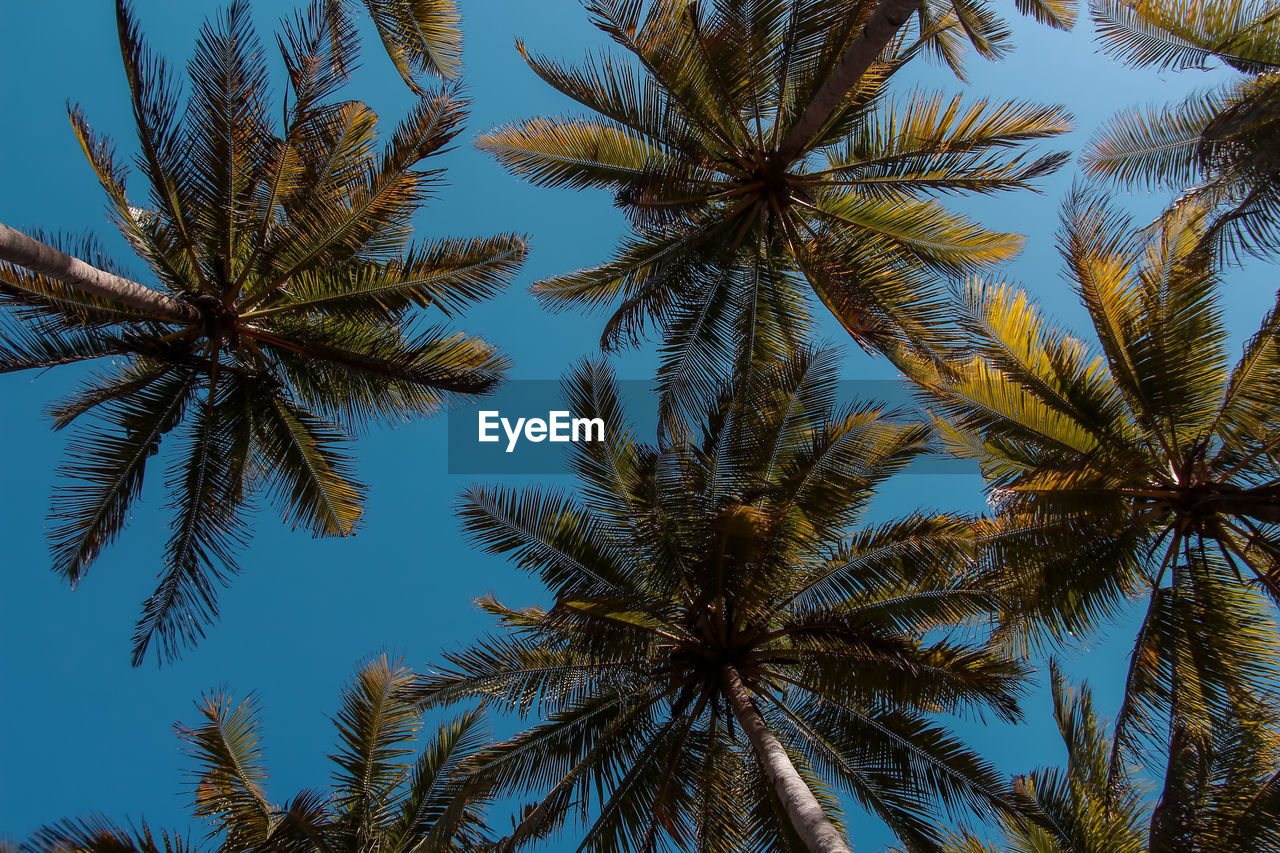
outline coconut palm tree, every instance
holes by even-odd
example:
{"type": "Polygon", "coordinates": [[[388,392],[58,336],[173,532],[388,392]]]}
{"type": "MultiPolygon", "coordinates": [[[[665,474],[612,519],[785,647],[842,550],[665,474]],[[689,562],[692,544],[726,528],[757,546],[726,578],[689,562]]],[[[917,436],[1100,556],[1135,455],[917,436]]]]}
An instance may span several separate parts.
{"type": "MultiPolygon", "coordinates": [[[[892,4],[840,0],[719,0],[713,3],[663,0],[651,4],[590,0],[593,23],[630,54],[625,60],[604,55],[572,67],[519,48],[535,74],[595,114],[587,117],[540,117],[482,133],[477,143],[512,171],[539,185],[606,188],[630,219],[634,230],[607,264],[538,282],[532,292],[551,307],[617,305],[601,339],[606,349],[637,337],[650,321],[665,335],[660,375],[670,401],[697,404],[734,364],[765,363],[795,347],[807,331],[806,291],[812,290],[860,344],[891,351],[937,340],[946,302],[936,279],[971,272],[1009,258],[1020,246],[1019,236],[989,231],[938,204],[934,195],[1020,190],[1060,166],[1066,154],[1009,153],[1023,143],[1069,130],[1069,116],[1061,107],[973,101],[915,91],[895,100],[885,93],[890,79],[912,56],[931,50],[957,56],[956,15],[968,22],[972,4],[926,8],[920,37],[908,43],[906,29],[896,29],[865,56],[866,35],[892,4]]],[[[974,39],[988,45],[982,25],[973,23],[974,39]]]]}
{"type": "Polygon", "coordinates": [[[340,80],[327,52],[332,48],[319,4],[287,26],[281,44],[291,83],[283,128],[276,129],[269,106],[267,63],[241,1],[202,31],[190,69],[191,91],[184,115],[166,64],[147,50],[127,3],[117,4],[121,48],[131,92],[148,194],[126,196],[124,168],[75,108],[70,121],[110,201],[111,216],[155,281],[148,287],[128,278],[91,242],[53,246],[0,227],[0,372],[84,362],[100,366],[79,390],[52,408],[57,428],[94,416],[72,439],[54,499],[51,534],[54,569],[74,585],[124,525],[150,458],[168,434],[176,434],[165,482],[173,521],[162,573],[134,634],[133,661],[140,664],[154,640],[167,660],[198,639],[217,613],[216,590],[237,571],[235,553],[247,536],[246,513],[255,494],[266,492],[287,523],[323,535],[347,535],[354,531],[364,501],[347,448],[354,432],[373,422],[407,420],[495,386],[506,361],[482,340],[420,322],[421,308],[435,307],[446,317],[504,287],[525,256],[525,241],[516,235],[410,243],[410,218],[440,174],[418,165],[448,144],[460,130],[466,107],[450,89],[423,98],[381,147],[376,144],[377,115],[361,102],[331,98],[340,80]]]}
{"type": "Polygon", "coordinates": [[[196,764],[193,815],[208,822],[216,844],[205,847],[176,833],[155,833],[147,826],[124,828],[104,818],[68,820],[41,828],[20,849],[26,853],[174,853],[207,849],[225,853],[257,851],[323,853],[450,853],[483,849],[488,842],[483,814],[487,794],[483,782],[460,774],[460,768],[485,739],[478,714],[470,713],[442,725],[417,749],[423,716],[396,696],[413,678],[411,670],[383,655],[364,664],[344,692],[335,722],[339,738],[331,789],[306,789],[278,806],[268,800],[257,707],[252,698],[237,703],[224,693],[205,696],[198,705],[202,723],[178,731],[196,764]]]}
{"type": "Polygon", "coordinates": [[[1132,237],[1129,221],[1092,195],[1077,191],[1065,207],[1062,251],[1079,295],[1092,320],[1100,350],[1049,322],[1023,292],[1005,284],[977,282],[967,290],[961,311],[971,350],[944,370],[923,367],[913,374],[938,417],[935,426],[951,453],[980,461],[997,512],[986,537],[988,559],[1010,584],[1008,631],[1026,642],[1084,637],[1135,600],[1146,602],[1127,672],[1110,769],[1121,774],[1127,755],[1170,750],[1169,724],[1196,732],[1227,724],[1241,706],[1270,691],[1280,647],[1272,605],[1280,599],[1280,486],[1274,409],[1280,394],[1280,315],[1272,310],[1232,366],[1218,276],[1202,242],[1209,215],[1186,208],[1162,221],[1158,233],[1132,237]]]}
{"type": "Polygon", "coordinates": [[[461,516],[467,532],[490,553],[505,554],[542,580],[554,600],[549,608],[511,609],[489,596],[479,604],[502,621],[502,633],[446,655],[447,667],[419,677],[410,693],[424,708],[469,699],[542,721],[477,755],[472,764],[503,795],[537,792],[507,844],[513,846],[558,828],[575,805],[584,825],[579,850],[655,849],[848,851],[835,792],[842,790],[885,821],[914,851],[936,850],[938,807],[984,810],[1005,801],[1007,790],[995,770],[935,721],[934,714],[965,709],[1015,720],[1022,665],[987,648],[969,622],[987,615],[993,595],[970,584],[962,571],[971,542],[964,519],[919,513],[877,526],[858,527],[878,484],[926,449],[926,427],[892,422],[873,404],[834,410],[837,356],[809,351],[729,390],[707,405],[700,428],[649,446],[636,441],[622,411],[616,380],[600,363],[580,365],[565,381],[568,409],[604,423],[604,441],[573,445],[581,499],[553,489],[473,488],[462,497],[461,516]]]}
{"type": "Polygon", "coordinates": [[[1178,774],[1166,781],[1154,811],[1147,811],[1149,792],[1141,782],[1126,778],[1117,785],[1109,782],[1108,763],[1112,747],[1106,733],[1107,723],[1095,714],[1089,687],[1071,688],[1056,667],[1052,667],[1054,715],[1067,751],[1066,768],[1038,770],[1014,780],[1019,799],[1027,806],[1026,816],[1010,812],[1001,816],[1002,843],[995,848],[968,834],[958,835],[947,846],[946,853],[1023,853],[1225,853],[1273,849],[1280,844],[1280,735],[1257,719],[1241,720],[1225,730],[1187,741],[1181,752],[1178,774]],[[1175,799],[1184,809],[1173,810],[1175,799]],[[1167,819],[1176,812],[1181,820],[1167,819]]]}
{"type": "Polygon", "coordinates": [[[1195,4],[1173,0],[1093,0],[1092,9],[1102,47],[1129,65],[1167,69],[1202,69],[1216,61],[1242,74],[1237,80],[1168,107],[1135,109],[1117,115],[1100,129],[1083,156],[1087,173],[1128,185],[1169,189],[1180,194],[1177,203],[1214,207],[1219,218],[1206,235],[1220,252],[1267,254],[1280,246],[1280,122],[1280,19],[1273,4],[1264,0],[1212,0],[1195,4]]]}

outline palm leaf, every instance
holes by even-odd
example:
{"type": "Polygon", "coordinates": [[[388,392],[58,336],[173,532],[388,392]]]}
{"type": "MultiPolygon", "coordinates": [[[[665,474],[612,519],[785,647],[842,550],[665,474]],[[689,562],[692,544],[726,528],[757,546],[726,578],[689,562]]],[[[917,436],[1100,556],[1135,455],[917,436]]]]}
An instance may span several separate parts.
{"type": "Polygon", "coordinates": [[[216,589],[239,571],[232,553],[248,539],[243,496],[247,459],[250,451],[251,427],[245,412],[250,409],[241,386],[224,381],[222,388],[210,388],[204,401],[192,404],[199,408],[186,427],[186,446],[166,485],[172,497],[173,529],[165,550],[166,568],[154,593],[145,603],[133,640],[133,666],[140,665],[154,639],[160,639],[160,658],[172,661],[183,647],[189,647],[203,637],[205,626],[217,618],[216,589]]]}
{"type": "Polygon", "coordinates": [[[159,380],[101,408],[100,417],[114,429],[106,434],[83,432],[72,440],[68,451],[76,462],[66,467],[63,474],[66,479],[55,494],[51,516],[57,525],[52,532],[54,569],[75,584],[101,548],[113,540],[123,526],[130,506],[141,490],[146,460],[158,450],[160,439],[177,425],[194,389],[196,379],[190,372],[174,371],[159,380]]]}
{"type": "Polygon", "coordinates": [[[260,726],[256,702],[251,698],[234,705],[228,696],[207,694],[198,705],[203,721],[197,728],[178,727],[178,732],[198,766],[194,798],[195,814],[213,819],[217,830],[226,833],[228,844],[245,847],[257,846],[267,839],[276,820],[274,810],[267,800],[263,788],[267,776],[259,740],[260,726]]]}

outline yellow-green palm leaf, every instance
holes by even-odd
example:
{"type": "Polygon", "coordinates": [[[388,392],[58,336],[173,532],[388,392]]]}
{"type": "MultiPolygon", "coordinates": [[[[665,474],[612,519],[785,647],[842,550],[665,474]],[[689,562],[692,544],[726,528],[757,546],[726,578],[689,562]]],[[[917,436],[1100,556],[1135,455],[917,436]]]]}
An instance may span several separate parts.
{"type": "Polygon", "coordinates": [[[1269,315],[1234,366],[1222,314],[1222,287],[1202,240],[1211,218],[1185,207],[1161,221],[1159,231],[1134,233],[1129,222],[1096,197],[1077,192],[1065,208],[1062,248],[1067,267],[1093,323],[1095,344],[1053,326],[1022,292],[1007,285],[973,284],[962,306],[968,354],[943,368],[920,366],[913,373],[935,415],[937,431],[952,453],[980,461],[997,511],[983,537],[993,572],[1005,574],[1012,590],[1007,636],[1020,642],[1083,637],[1135,599],[1149,600],[1130,661],[1117,728],[1113,775],[1122,772],[1127,755],[1170,749],[1163,721],[1171,714],[1195,729],[1221,724],[1273,678],[1280,645],[1272,608],[1280,599],[1280,496],[1276,434],[1262,395],[1275,394],[1280,353],[1275,316],[1269,315]]]}

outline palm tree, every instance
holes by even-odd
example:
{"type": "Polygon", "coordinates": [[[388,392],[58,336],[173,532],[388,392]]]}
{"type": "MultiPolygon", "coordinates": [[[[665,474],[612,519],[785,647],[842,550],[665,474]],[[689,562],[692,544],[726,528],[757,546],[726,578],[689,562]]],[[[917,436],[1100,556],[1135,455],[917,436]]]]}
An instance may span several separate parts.
{"type": "Polygon", "coordinates": [[[603,420],[604,441],[573,445],[581,500],[556,490],[473,487],[461,500],[463,526],[488,552],[507,555],[542,579],[555,601],[550,608],[510,609],[490,596],[479,603],[502,622],[504,632],[446,656],[447,668],[419,677],[410,694],[425,708],[470,699],[544,721],[479,754],[472,763],[503,794],[538,792],[507,844],[514,846],[560,827],[575,804],[584,823],[580,851],[654,850],[668,841],[679,849],[848,851],[835,792],[841,789],[881,818],[914,850],[936,850],[936,805],[982,810],[1005,801],[1006,788],[992,768],[930,717],[961,708],[1015,720],[1022,667],[962,632],[992,606],[992,597],[957,571],[969,553],[969,525],[960,517],[920,514],[853,531],[880,483],[926,449],[927,428],[893,423],[873,404],[834,410],[837,356],[805,352],[709,402],[698,439],[690,429],[653,447],[636,442],[622,412],[615,378],[602,364],[582,364],[566,380],[566,403],[574,413],[603,420]]]}
{"type": "Polygon", "coordinates": [[[420,323],[418,308],[437,307],[446,317],[504,287],[524,259],[526,242],[516,235],[410,244],[410,219],[440,173],[419,167],[460,132],[466,105],[449,89],[424,98],[377,151],[377,115],[362,102],[330,98],[341,80],[327,55],[331,44],[318,3],[285,29],[282,43],[291,91],[282,133],[272,125],[266,61],[241,1],[202,31],[190,69],[192,87],[184,118],[167,66],[147,50],[126,2],[117,4],[120,38],[149,191],[144,201],[125,195],[125,173],[108,142],[93,133],[79,109],[71,110],[72,127],[110,200],[113,219],[156,281],[151,287],[129,279],[91,242],[61,245],[81,259],[0,226],[0,372],[81,362],[103,365],[78,391],[52,409],[58,429],[93,414],[93,422],[74,436],[53,503],[53,568],[74,585],[123,526],[142,485],[146,464],[167,434],[177,432],[177,449],[165,474],[173,525],[157,590],[145,604],[133,642],[133,663],[139,664],[156,639],[166,660],[196,641],[217,614],[216,592],[237,570],[235,552],[247,536],[246,512],[255,493],[266,492],[287,523],[323,535],[350,535],[361,513],[363,488],[354,478],[347,449],[354,432],[375,421],[405,421],[495,386],[507,362],[482,340],[420,323]]]}
{"type": "MultiPolygon", "coordinates": [[[[1018,235],[992,232],[940,205],[932,196],[966,192],[991,193],[1028,187],[1061,164],[1067,155],[1008,154],[1010,148],[1069,130],[1069,115],[1060,107],[976,101],[917,91],[895,101],[886,94],[887,82],[911,57],[930,50],[958,62],[960,20],[984,50],[995,51],[994,18],[975,4],[957,3],[952,10],[924,7],[920,37],[908,44],[904,28],[863,57],[867,34],[894,4],[836,0],[719,0],[713,3],[661,0],[643,12],[641,2],[588,1],[594,24],[628,52],[633,64],[605,55],[571,67],[520,49],[535,74],[597,115],[584,118],[534,118],[484,133],[477,143],[515,173],[543,186],[610,189],[634,228],[608,264],[537,282],[532,291],[550,307],[618,305],[601,338],[606,349],[636,338],[650,321],[665,335],[660,379],[668,390],[664,400],[696,405],[733,364],[766,363],[794,348],[808,327],[805,290],[811,289],[860,344],[890,351],[933,341],[946,303],[937,276],[964,274],[1008,259],[1021,245],[1018,235]]],[[[1050,19],[1062,25],[1068,6],[1050,19]]]]}
{"type": "Polygon", "coordinates": [[[1182,730],[1194,732],[1228,724],[1254,696],[1269,693],[1280,648],[1271,604],[1280,600],[1280,488],[1274,408],[1280,393],[1280,313],[1270,312],[1236,364],[1230,365],[1228,333],[1222,322],[1219,281],[1202,241],[1209,216],[1186,208],[1162,221],[1158,233],[1132,237],[1128,220],[1088,193],[1076,192],[1065,207],[1062,251],[1077,291],[1090,315],[1101,351],[1047,321],[1024,293],[1004,284],[976,283],[967,290],[961,312],[971,351],[944,370],[921,368],[914,376],[937,415],[936,427],[952,453],[980,461],[997,512],[986,540],[991,563],[1010,583],[1008,632],[1024,641],[1063,640],[1088,634],[1135,599],[1147,601],[1128,667],[1111,764],[1113,777],[1121,774],[1127,753],[1170,751],[1182,730]]]}
{"type": "Polygon", "coordinates": [[[967,834],[955,837],[946,849],[947,853],[989,853],[1031,851],[1038,853],[1227,853],[1274,849],[1280,841],[1280,735],[1259,720],[1238,721],[1227,730],[1185,744],[1180,777],[1167,780],[1155,810],[1148,815],[1146,804],[1149,793],[1141,783],[1125,778],[1118,786],[1109,783],[1108,762],[1112,746],[1106,734],[1107,723],[1095,714],[1089,687],[1071,688],[1056,667],[1052,667],[1054,715],[1068,753],[1065,769],[1041,769],[1014,780],[1019,798],[1027,807],[1027,814],[1006,813],[1000,817],[1004,843],[996,849],[967,834]],[[1185,807],[1181,823],[1168,820],[1176,793],[1185,807]]]}
{"type": "Polygon", "coordinates": [[[1174,0],[1093,0],[1093,14],[1103,48],[1130,65],[1178,69],[1202,69],[1215,59],[1243,75],[1235,81],[1168,107],[1130,110],[1114,117],[1098,133],[1083,156],[1086,172],[1124,184],[1164,188],[1180,193],[1177,204],[1213,207],[1220,217],[1206,235],[1219,252],[1269,254],[1280,244],[1280,90],[1280,19],[1273,4],[1264,0],[1218,0],[1191,4],[1174,0]]]}
{"type": "MultiPolygon", "coordinates": [[[[260,851],[311,853],[457,853],[482,849],[489,842],[482,814],[487,796],[483,782],[463,776],[459,768],[476,753],[484,738],[479,716],[471,712],[443,725],[415,751],[423,716],[396,696],[412,681],[412,671],[383,655],[365,664],[345,691],[335,723],[339,738],[331,790],[306,789],[278,807],[268,800],[257,707],[251,698],[238,703],[224,694],[206,696],[198,705],[202,724],[178,730],[196,764],[193,814],[209,822],[217,853],[260,851]]],[[[176,833],[154,833],[144,821],[139,828],[123,828],[102,817],[68,820],[41,828],[20,848],[25,853],[174,853],[201,850],[200,846],[176,833]]]]}

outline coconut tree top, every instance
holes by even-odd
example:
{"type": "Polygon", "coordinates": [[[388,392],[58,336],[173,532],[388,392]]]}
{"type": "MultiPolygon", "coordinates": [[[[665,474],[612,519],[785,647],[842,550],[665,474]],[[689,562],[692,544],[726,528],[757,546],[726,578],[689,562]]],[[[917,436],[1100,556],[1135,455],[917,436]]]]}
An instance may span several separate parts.
{"type": "Polygon", "coordinates": [[[940,811],[987,810],[1007,800],[1003,778],[934,718],[941,713],[970,712],[1015,720],[1022,666],[988,648],[970,622],[988,612],[993,597],[964,574],[971,539],[964,519],[920,513],[878,526],[859,526],[878,485],[926,448],[927,428],[894,422],[874,403],[836,408],[835,356],[808,352],[709,401],[699,422],[654,446],[638,443],[623,414],[613,376],[599,365],[583,364],[565,382],[569,408],[604,420],[606,441],[574,446],[578,497],[548,488],[475,487],[464,495],[460,512],[465,528],[487,551],[506,555],[546,584],[551,606],[513,609],[490,597],[479,604],[502,621],[500,633],[446,656],[447,668],[420,678],[411,693],[426,706],[470,699],[540,720],[534,726],[477,756],[473,766],[504,794],[536,793],[511,841],[518,843],[551,831],[574,813],[583,821],[577,849],[607,851],[673,846],[711,850],[846,850],[837,791],[881,817],[902,840],[928,850],[939,836],[940,811]]]}
{"type": "Polygon", "coordinates": [[[1274,405],[1280,397],[1280,317],[1270,311],[1233,364],[1229,334],[1222,321],[1223,287],[1203,240],[1210,216],[1187,207],[1160,221],[1158,230],[1135,233],[1129,220],[1092,194],[1076,193],[1065,208],[1062,251],[1070,275],[1092,321],[1096,343],[1076,336],[1050,322],[1024,292],[1006,284],[975,282],[966,293],[961,319],[970,349],[941,372],[927,367],[914,374],[936,414],[935,426],[952,453],[980,461],[997,511],[985,544],[994,571],[1004,573],[1010,585],[1008,632],[1019,640],[1085,638],[1137,600],[1144,606],[1126,676],[1111,766],[1113,775],[1122,774],[1125,761],[1149,751],[1164,757],[1172,747],[1170,728],[1211,729],[1274,688],[1280,644],[1273,605],[1280,600],[1280,499],[1274,405]]]}
{"type": "Polygon", "coordinates": [[[1015,779],[1018,797],[1027,806],[1026,815],[1006,814],[1001,819],[1002,842],[993,848],[972,835],[958,835],[946,846],[946,853],[1226,853],[1273,849],[1280,841],[1280,738],[1272,727],[1275,718],[1245,716],[1221,730],[1186,740],[1177,772],[1157,787],[1159,795],[1152,808],[1151,791],[1141,780],[1126,778],[1117,784],[1109,779],[1108,766],[1112,745],[1107,734],[1108,722],[1097,715],[1089,686],[1071,687],[1055,665],[1051,665],[1054,716],[1068,756],[1063,768],[1043,768],[1015,779]]]}
{"type": "Polygon", "coordinates": [[[144,821],[137,827],[123,827],[103,818],[70,819],[40,828],[21,848],[28,853],[180,853],[205,849],[225,853],[271,850],[280,853],[330,853],[378,850],[387,853],[435,853],[484,849],[490,841],[483,814],[486,803],[486,787],[460,773],[458,768],[482,745],[485,734],[478,714],[471,713],[444,723],[424,738],[422,714],[396,697],[413,678],[412,670],[382,655],[363,665],[344,692],[334,722],[338,736],[330,785],[303,790],[284,802],[272,800],[268,793],[259,708],[252,698],[237,702],[224,692],[207,695],[197,705],[201,719],[197,726],[177,728],[194,763],[192,813],[210,828],[207,847],[180,833],[155,832],[144,821]]]}
{"type": "Polygon", "coordinates": [[[811,290],[860,344],[889,351],[936,342],[946,302],[938,278],[966,274],[1010,258],[1019,249],[1020,236],[990,231],[938,203],[938,195],[1023,190],[1064,162],[1066,154],[1028,154],[1021,146],[1070,129],[1065,109],[1031,103],[972,100],[924,91],[888,95],[889,79],[914,57],[930,53],[957,59],[966,31],[985,51],[998,41],[995,20],[983,6],[923,6],[918,27],[903,26],[907,11],[869,53],[861,49],[891,3],[822,0],[587,2],[593,23],[625,51],[624,55],[603,54],[571,66],[520,48],[533,72],[590,111],[586,117],[538,117],[483,133],[477,143],[515,173],[539,185],[607,189],[634,228],[608,263],[535,283],[533,292],[552,308],[614,306],[602,338],[606,348],[635,338],[650,323],[664,335],[661,375],[669,399],[695,405],[717,379],[750,362],[766,363],[803,341],[808,327],[807,292],[811,290]]]}
{"type": "Polygon", "coordinates": [[[120,44],[138,132],[137,166],[145,183],[126,192],[126,167],[76,108],[70,123],[109,200],[111,217],[145,267],[151,284],[135,282],[90,243],[61,243],[71,254],[4,228],[0,240],[0,369],[11,371],[82,362],[97,369],[80,389],[52,409],[56,427],[77,424],[52,511],[53,568],[74,585],[122,528],[162,439],[172,435],[165,477],[172,523],[156,592],[146,603],[133,640],[136,665],[157,640],[161,658],[171,658],[198,639],[217,614],[216,591],[236,573],[252,496],[265,493],[288,524],[322,535],[350,535],[361,515],[364,489],[354,477],[347,445],[364,426],[428,415],[454,400],[487,391],[499,380],[506,361],[484,341],[422,322],[428,308],[446,317],[502,288],[523,261],[526,243],[518,236],[412,242],[410,219],[441,174],[421,165],[458,135],[466,107],[451,87],[432,91],[386,138],[378,139],[378,116],[362,102],[336,98],[343,79],[332,53],[350,46],[332,38],[319,3],[284,25],[280,44],[289,79],[285,115],[272,107],[267,57],[251,26],[246,3],[237,2],[202,30],[188,69],[190,95],[183,101],[167,64],[148,49],[127,4],[117,4],[120,44]]]}

